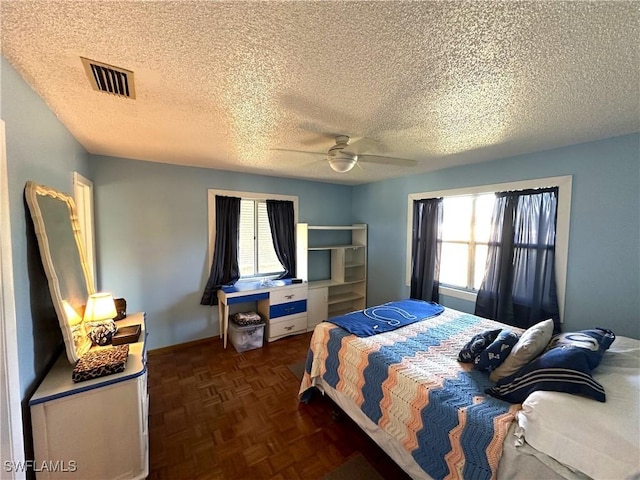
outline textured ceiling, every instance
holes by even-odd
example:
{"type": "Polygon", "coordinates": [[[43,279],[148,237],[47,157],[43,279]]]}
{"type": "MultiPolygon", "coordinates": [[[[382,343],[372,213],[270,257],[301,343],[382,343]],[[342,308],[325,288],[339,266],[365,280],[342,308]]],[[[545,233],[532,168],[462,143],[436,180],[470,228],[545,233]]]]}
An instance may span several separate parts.
{"type": "Polygon", "coordinates": [[[636,2],[444,2],[346,2],[251,2],[173,1],[151,2],[87,1],[1,1],[2,54],[38,93],[83,146],[93,154],[349,184],[363,183],[615,136],[640,130],[640,4],[636,2]],[[402,167],[362,163],[344,175],[332,171],[323,157],[273,150],[278,148],[326,153],[337,133],[350,135],[363,152],[418,160],[417,167],[402,167]],[[80,60],[81,56],[134,71],[136,100],[93,91],[80,60]]]}

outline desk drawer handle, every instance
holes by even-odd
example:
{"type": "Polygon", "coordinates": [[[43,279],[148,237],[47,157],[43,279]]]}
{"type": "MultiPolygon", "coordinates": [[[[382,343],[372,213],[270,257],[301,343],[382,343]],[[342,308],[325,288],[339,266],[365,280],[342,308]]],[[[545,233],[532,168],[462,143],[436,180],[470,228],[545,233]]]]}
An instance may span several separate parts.
{"type": "Polygon", "coordinates": [[[289,294],[291,295],[285,295],[285,298],[289,299],[289,300],[293,298],[294,298],[295,295],[293,294],[289,294]]]}
{"type": "Polygon", "coordinates": [[[284,330],[290,331],[295,327],[292,325],[290,326],[283,327],[286,329],[284,330]]]}

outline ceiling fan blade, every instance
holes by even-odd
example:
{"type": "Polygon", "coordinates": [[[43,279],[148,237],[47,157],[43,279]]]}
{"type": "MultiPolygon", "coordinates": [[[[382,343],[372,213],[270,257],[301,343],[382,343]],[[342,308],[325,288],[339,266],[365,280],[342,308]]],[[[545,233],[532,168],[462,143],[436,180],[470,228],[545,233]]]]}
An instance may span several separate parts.
{"type": "Polygon", "coordinates": [[[367,137],[359,137],[357,138],[351,138],[348,147],[344,150],[349,153],[356,154],[365,154],[372,151],[380,152],[382,146],[380,142],[374,139],[367,137]]]}
{"type": "Polygon", "coordinates": [[[285,152],[294,153],[298,153],[302,154],[318,156],[322,156],[326,157],[328,155],[325,153],[303,151],[287,149],[282,149],[274,148],[268,150],[273,151],[285,152]]]}
{"type": "Polygon", "coordinates": [[[384,164],[396,166],[407,167],[412,167],[416,166],[418,162],[416,160],[382,156],[376,155],[363,154],[358,156],[358,161],[370,163],[384,164]]]}

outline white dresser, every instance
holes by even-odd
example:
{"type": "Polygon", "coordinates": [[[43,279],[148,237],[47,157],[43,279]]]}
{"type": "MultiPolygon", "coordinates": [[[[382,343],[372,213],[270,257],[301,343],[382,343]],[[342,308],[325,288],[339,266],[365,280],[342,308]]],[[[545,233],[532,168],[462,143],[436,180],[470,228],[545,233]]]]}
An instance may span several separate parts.
{"type": "Polygon", "coordinates": [[[147,386],[145,313],[135,313],[116,323],[120,326],[141,324],[140,341],[130,344],[128,360],[124,372],[77,383],[72,382],[72,366],[64,353],[60,357],[29,401],[31,415],[35,457],[34,468],[38,479],[55,479],[68,478],[105,480],[110,479],[140,479],[148,476],[148,399],[147,386]]]}

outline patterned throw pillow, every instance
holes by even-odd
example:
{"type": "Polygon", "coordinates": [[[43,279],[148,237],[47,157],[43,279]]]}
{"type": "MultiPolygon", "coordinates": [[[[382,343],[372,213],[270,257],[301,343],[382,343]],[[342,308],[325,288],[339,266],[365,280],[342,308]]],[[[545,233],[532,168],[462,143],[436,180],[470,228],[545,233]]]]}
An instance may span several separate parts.
{"type": "Polygon", "coordinates": [[[487,389],[486,393],[498,398],[514,403],[522,403],[530,393],[538,390],[563,392],[580,395],[600,401],[604,403],[606,399],[604,387],[591,377],[592,370],[599,364],[604,353],[615,339],[615,335],[609,330],[599,328],[591,330],[561,334],[554,336],[549,347],[543,354],[516,373],[499,381],[495,387],[487,389]]]}
{"type": "Polygon", "coordinates": [[[493,342],[474,359],[474,367],[478,370],[490,372],[502,364],[518,341],[519,337],[516,333],[509,330],[503,330],[493,342]]]}
{"type": "Polygon", "coordinates": [[[487,330],[472,337],[466,345],[461,350],[458,355],[458,361],[465,363],[473,363],[476,357],[495,340],[501,331],[501,329],[497,329],[495,330],[487,330]]]}

